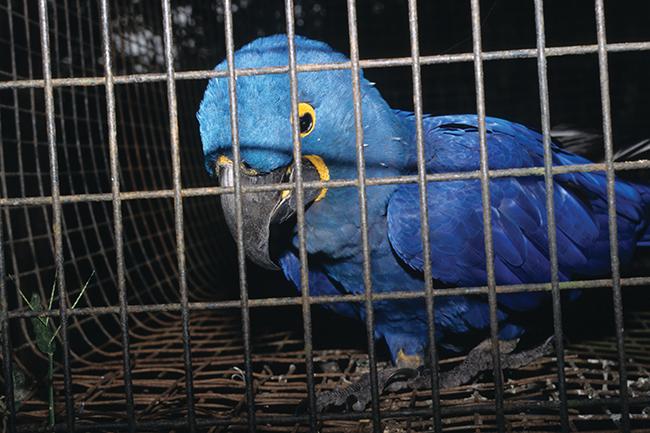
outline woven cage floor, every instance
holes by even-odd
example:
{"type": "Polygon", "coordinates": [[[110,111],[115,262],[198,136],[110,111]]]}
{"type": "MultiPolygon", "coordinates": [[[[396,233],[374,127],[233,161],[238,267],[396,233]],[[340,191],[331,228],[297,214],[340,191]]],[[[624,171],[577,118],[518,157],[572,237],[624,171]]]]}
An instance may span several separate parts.
{"type": "MultiPolygon", "coordinates": [[[[197,419],[221,421],[223,425],[202,427],[200,431],[238,431],[246,429],[246,409],[244,393],[243,352],[239,315],[208,312],[192,313],[191,324],[193,373],[197,419]]],[[[179,420],[186,415],[187,405],[180,317],[167,314],[153,322],[141,322],[132,319],[131,351],[133,385],[136,417],[143,425],[162,420],[179,420]]],[[[253,334],[254,391],[257,415],[264,418],[292,415],[300,401],[306,397],[303,343],[300,333],[287,331],[253,334]]],[[[118,335],[114,341],[88,355],[88,360],[76,360],[72,366],[77,418],[79,422],[116,422],[126,421],[121,352],[118,335]]],[[[569,401],[618,396],[618,374],[614,339],[609,338],[567,345],[566,374],[569,401]]],[[[505,401],[545,401],[558,399],[555,358],[546,357],[522,369],[505,372],[505,401]]],[[[638,313],[628,317],[626,343],[629,392],[632,397],[650,396],[650,313],[638,313]]],[[[341,384],[352,382],[368,370],[367,356],[359,350],[324,350],[314,352],[317,390],[329,390],[341,384]]],[[[492,402],[495,390],[488,374],[474,383],[441,391],[442,405],[459,407],[492,402]]],[[[570,408],[571,431],[618,431],[619,414],[614,409],[592,408],[570,408]]],[[[508,431],[559,431],[559,416],[547,410],[532,410],[525,413],[507,413],[506,420],[508,431]]],[[[495,431],[495,415],[474,413],[469,410],[464,414],[443,417],[444,431],[495,431]]],[[[430,390],[382,395],[380,403],[382,410],[396,411],[407,408],[427,407],[431,405],[430,390]]],[[[23,429],[44,422],[47,416],[47,403],[38,397],[43,393],[32,389],[31,396],[21,404],[18,420],[23,429]]],[[[382,418],[384,432],[431,431],[431,419],[382,418]]],[[[371,431],[371,422],[367,420],[333,420],[321,422],[321,432],[371,431]]],[[[650,431],[650,407],[632,406],[631,411],[632,425],[635,431],[650,431]]],[[[309,426],[266,423],[258,424],[257,431],[280,432],[306,431],[309,426]]],[[[55,375],[58,420],[62,421],[64,412],[62,374],[55,375]]],[[[460,359],[442,360],[442,368],[460,359]]],[[[330,408],[329,412],[342,412],[343,408],[330,408]]]]}

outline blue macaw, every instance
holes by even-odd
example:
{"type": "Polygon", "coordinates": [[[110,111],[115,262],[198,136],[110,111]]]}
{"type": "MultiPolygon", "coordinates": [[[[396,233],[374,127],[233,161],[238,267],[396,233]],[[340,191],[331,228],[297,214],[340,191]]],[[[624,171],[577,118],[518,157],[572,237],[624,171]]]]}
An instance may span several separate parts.
{"type": "MultiPolygon", "coordinates": [[[[298,73],[299,112],[304,180],[354,179],[357,175],[352,87],[350,69],[298,73]]],[[[496,280],[499,285],[550,282],[550,272],[544,178],[539,176],[493,178],[490,185],[496,280]]],[[[358,191],[354,187],[305,190],[305,229],[309,268],[309,286],[311,295],[359,294],[364,292],[358,191]]],[[[432,272],[437,287],[483,286],[487,283],[480,182],[476,180],[429,182],[427,193],[432,272]]],[[[290,116],[290,84],[288,74],[239,76],[236,82],[241,160],[241,180],[244,185],[293,180],[293,152],[290,116]]],[[[367,203],[372,279],[374,293],[423,290],[423,260],[418,184],[368,186],[367,203]]],[[[610,272],[605,172],[555,175],[554,195],[560,280],[601,277],[610,272]]],[[[296,205],[289,190],[244,195],[244,223],[246,255],[262,266],[279,269],[300,289],[297,230],[291,219],[296,205]]],[[[368,178],[417,174],[414,114],[390,108],[373,84],[362,77],[361,84],[365,163],[368,178]]],[[[477,115],[425,116],[423,122],[427,173],[461,172],[479,169],[479,136],[477,115]]],[[[427,346],[426,316],[424,299],[374,302],[376,337],[384,339],[396,364],[422,363],[427,346]]],[[[221,185],[233,185],[232,140],[227,77],[211,78],[197,114],[207,170],[218,176],[221,185]]],[[[435,299],[435,339],[441,350],[456,352],[467,351],[475,338],[484,339],[490,334],[487,296],[444,296],[435,299]]],[[[486,120],[489,168],[499,169],[543,166],[542,136],[522,125],[489,116],[486,120]]],[[[617,179],[615,184],[620,262],[630,263],[638,246],[650,244],[650,187],[617,179]]],[[[498,295],[499,338],[513,341],[527,332],[526,313],[539,309],[549,298],[547,291],[498,295]]],[[[277,35],[254,40],[235,53],[237,69],[288,65],[287,36],[277,35]]],[[[295,37],[298,64],[340,63],[350,60],[321,42],[295,37]]],[[[553,165],[585,164],[591,162],[552,144],[553,165]]],[[[362,304],[338,303],[329,306],[338,313],[363,320],[366,314],[362,304]]],[[[221,196],[228,227],[234,228],[234,198],[221,196]]],[[[225,60],[215,68],[226,71],[225,60]]]]}

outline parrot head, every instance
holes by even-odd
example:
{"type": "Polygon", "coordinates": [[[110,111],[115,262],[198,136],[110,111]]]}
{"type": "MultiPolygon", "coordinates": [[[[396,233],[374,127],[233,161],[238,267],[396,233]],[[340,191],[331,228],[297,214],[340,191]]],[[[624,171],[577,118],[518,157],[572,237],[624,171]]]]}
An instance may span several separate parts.
{"type": "MultiPolygon", "coordinates": [[[[356,142],[351,71],[346,69],[303,72],[298,73],[299,127],[302,151],[302,172],[304,181],[339,179],[352,179],[356,177],[356,142]]],[[[238,130],[240,156],[240,185],[259,185],[292,181],[294,172],[290,87],[289,75],[285,72],[259,75],[237,75],[236,82],[238,130]]],[[[206,168],[210,174],[217,176],[221,186],[233,186],[232,136],[228,77],[216,77],[209,81],[197,114],[206,168]]],[[[366,171],[370,176],[397,174],[402,163],[401,151],[387,141],[403,132],[398,119],[373,85],[361,76],[361,85],[366,171]]],[[[244,248],[247,256],[259,265],[277,270],[269,249],[271,226],[288,221],[297,209],[293,191],[286,190],[242,194],[244,248]]],[[[287,66],[289,55],[286,35],[276,35],[255,40],[235,52],[235,67],[239,69],[287,66]]],[[[297,64],[327,64],[349,62],[348,57],[334,51],[324,43],[297,36],[295,41],[297,64]]],[[[304,193],[304,205],[316,209],[318,203],[333,199],[337,193],[331,190],[306,189],[304,193]]],[[[225,194],[221,199],[225,218],[231,232],[235,233],[236,225],[234,194],[225,194]]],[[[228,67],[225,60],[216,66],[216,70],[225,71],[228,67]]]]}

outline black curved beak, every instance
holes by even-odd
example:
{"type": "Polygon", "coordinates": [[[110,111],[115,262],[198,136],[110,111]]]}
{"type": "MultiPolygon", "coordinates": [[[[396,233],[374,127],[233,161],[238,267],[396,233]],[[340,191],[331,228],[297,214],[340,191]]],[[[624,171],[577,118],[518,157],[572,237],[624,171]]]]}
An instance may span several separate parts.
{"type": "MultiPolygon", "coordinates": [[[[293,216],[297,212],[295,195],[292,190],[268,191],[241,194],[243,235],[243,246],[246,256],[258,265],[273,270],[280,269],[271,257],[270,246],[271,226],[283,223],[293,216]]],[[[241,186],[266,185],[284,182],[294,182],[294,164],[267,173],[259,174],[252,170],[241,167],[240,172],[240,180],[241,186]]],[[[236,239],[236,225],[235,194],[225,194],[220,197],[226,222],[232,235],[236,239]]],[[[220,157],[217,161],[217,170],[220,185],[225,187],[234,186],[234,169],[232,161],[224,157],[220,157]]],[[[318,170],[308,158],[302,158],[302,177],[305,182],[322,180],[318,170]]],[[[304,188],[304,202],[305,208],[315,201],[322,190],[310,188],[304,188]]]]}

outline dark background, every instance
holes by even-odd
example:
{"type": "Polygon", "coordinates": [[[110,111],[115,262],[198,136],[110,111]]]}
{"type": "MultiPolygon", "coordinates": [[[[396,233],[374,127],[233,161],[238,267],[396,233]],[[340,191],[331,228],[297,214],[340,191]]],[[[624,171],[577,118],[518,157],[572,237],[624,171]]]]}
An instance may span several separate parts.
{"type": "MultiPolygon", "coordinates": [[[[554,125],[567,123],[585,128],[600,129],[601,118],[597,58],[596,54],[549,58],[549,81],[552,121],[554,125]]],[[[507,118],[538,128],[540,123],[537,83],[536,59],[485,61],[487,111],[490,115],[507,118]]],[[[650,85],[646,79],[650,70],[650,54],[643,52],[609,54],[614,132],[634,137],[647,135],[647,97],[650,85]]],[[[360,1],[358,5],[358,28],[361,59],[410,56],[407,1],[360,1]]],[[[419,1],[420,50],[422,55],[472,52],[469,1],[419,1]]],[[[489,51],[536,47],[533,1],[490,0],[481,2],[483,49],[489,51]]],[[[475,101],[472,62],[457,64],[424,66],[423,74],[424,110],[432,114],[475,112],[475,101]]],[[[593,2],[588,0],[570,0],[561,2],[545,1],[546,43],[548,47],[589,44],[596,44],[596,26],[593,2]]],[[[324,41],[335,49],[347,54],[349,50],[345,2],[296,1],[296,33],[324,41]]],[[[257,37],[284,32],[285,21],[282,0],[242,2],[234,16],[235,44],[239,47],[257,37]]],[[[648,40],[650,36],[650,4],[642,1],[607,1],[606,6],[607,41],[611,43],[648,40]]],[[[215,9],[195,16],[196,26],[190,30],[204,29],[205,40],[196,40],[196,58],[191,50],[187,52],[188,58],[179,59],[180,69],[209,68],[225,56],[221,26],[214,23],[215,9]]],[[[410,109],[412,105],[410,67],[367,70],[367,78],[375,82],[387,101],[396,108],[410,109]]],[[[217,22],[223,22],[217,5],[217,22]]]]}

